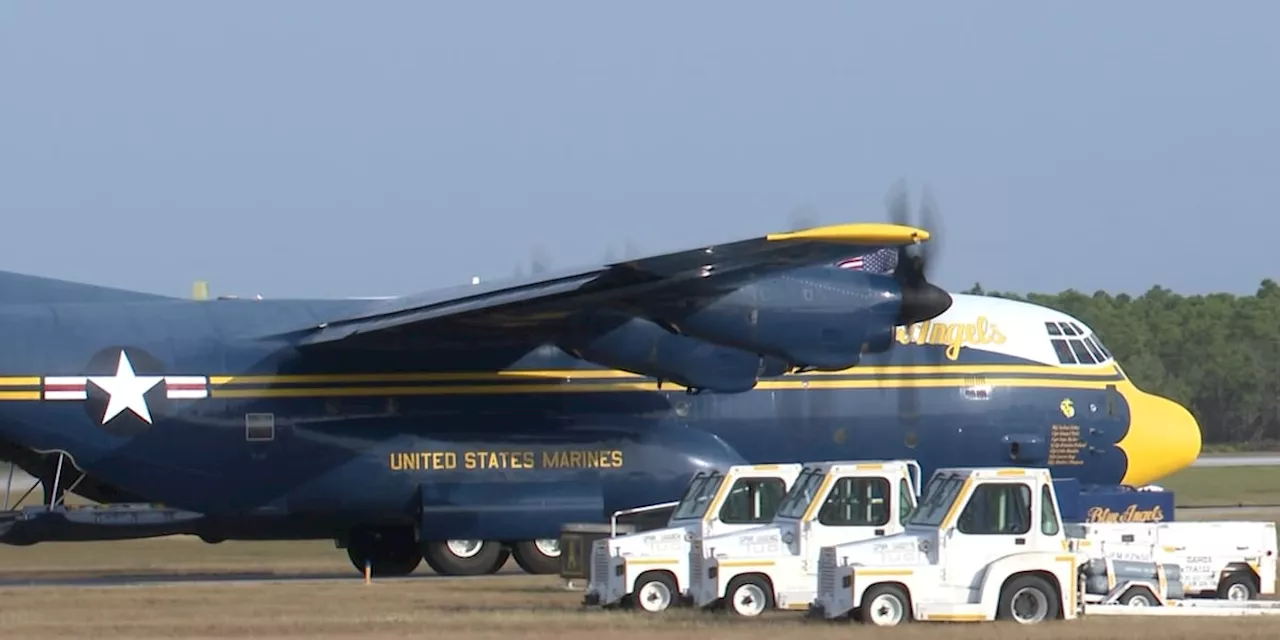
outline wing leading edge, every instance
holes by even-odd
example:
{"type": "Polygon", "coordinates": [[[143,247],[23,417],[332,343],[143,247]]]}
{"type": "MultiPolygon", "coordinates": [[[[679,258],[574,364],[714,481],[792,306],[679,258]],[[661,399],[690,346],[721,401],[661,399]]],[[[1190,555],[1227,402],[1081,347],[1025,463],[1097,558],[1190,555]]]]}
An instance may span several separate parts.
{"type": "Polygon", "coordinates": [[[914,227],[883,223],[850,223],[775,234],[582,269],[558,272],[523,281],[466,286],[442,291],[413,294],[370,304],[360,314],[331,320],[303,332],[298,341],[299,347],[337,344],[360,337],[376,340],[380,335],[402,337],[407,333],[422,337],[466,334],[474,338],[486,334],[536,331],[538,327],[552,327],[573,313],[594,308],[643,316],[647,305],[676,300],[689,305],[703,304],[755,280],[769,277],[787,270],[819,264],[862,253],[928,241],[929,232],[914,227]]]}

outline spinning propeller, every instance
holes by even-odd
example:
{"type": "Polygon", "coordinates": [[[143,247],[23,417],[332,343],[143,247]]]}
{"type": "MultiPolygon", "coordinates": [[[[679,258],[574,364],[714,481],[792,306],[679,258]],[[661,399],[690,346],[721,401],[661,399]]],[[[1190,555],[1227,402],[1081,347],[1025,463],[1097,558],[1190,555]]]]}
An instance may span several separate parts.
{"type": "MultiPolygon", "coordinates": [[[[897,321],[898,325],[909,325],[935,317],[946,311],[952,304],[951,296],[944,290],[927,281],[926,274],[929,266],[936,257],[937,239],[928,242],[899,247],[893,275],[900,285],[902,297],[901,310],[897,321]]],[[[925,189],[921,208],[917,220],[911,221],[909,197],[903,181],[898,181],[890,191],[886,200],[890,222],[901,225],[918,227],[929,231],[931,238],[939,237],[937,207],[929,190],[925,189]]]]}
{"type": "MultiPolygon", "coordinates": [[[[936,204],[928,188],[924,189],[921,207],[916,220],[910,220],[910,204],[904,181],[900,181],[891,188],[886,200],[890,223],[917,227],[929,231],[932,239],[928,242],[899,248],[897,264],[893,274],[902,288],[902,307],[898,320],[898,326],[909,326],[935,317],[950,308],[953,299],[947,292],[927,281],[926,274],[938,252],[939,222],[936,204]]],[[[898,418],[907,447],[914,447],[918,441],[917,421],[919,417],[918,387],[915,379],[903,379],[898,390],[898,418]]],[[[897,362],[909,371],[925,363],[918,358],[926,352],[916,349],[910,349],[901,353],[910,355],[897,362]]]]}

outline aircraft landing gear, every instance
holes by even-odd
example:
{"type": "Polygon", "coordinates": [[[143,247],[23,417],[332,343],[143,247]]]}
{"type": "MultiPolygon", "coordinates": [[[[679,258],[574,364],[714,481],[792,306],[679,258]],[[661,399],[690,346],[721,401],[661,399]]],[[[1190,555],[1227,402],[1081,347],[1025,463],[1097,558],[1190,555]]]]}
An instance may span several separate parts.
{"type": "Polygon", "coordinates": [[[371,577],[394,577],[410,575],[424,559],[411,527],[379,527],[377,528],[362,528],[353,532],[347,544],[348,557],[358,571],[364,573],[366,560],[370,561],[371,577]]]}
{"type": "Polygon", "coordinates": [[[450,540],[425,542],[422,546],[422,556],[435,572],[442,575],[463,575],[468,576],[495,573],[508,561],[511,552],[499,542],[487,540],[450,540]]]}
{"type": "Polygon", "coordinates": [[[559,573],[560,567],[560,551],[558,539],[552,538],[518,542],[513,545],[513,556],[519,566],[527,573],[536,575],[555,574],[559,573]]]}

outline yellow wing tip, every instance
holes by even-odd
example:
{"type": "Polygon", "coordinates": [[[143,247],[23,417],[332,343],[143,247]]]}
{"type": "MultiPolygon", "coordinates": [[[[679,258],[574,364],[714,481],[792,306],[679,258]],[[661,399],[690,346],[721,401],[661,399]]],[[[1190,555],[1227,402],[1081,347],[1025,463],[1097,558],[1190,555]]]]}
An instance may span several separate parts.
{"type": "Polygon", "coordinates": [[[795,231],[770,234],[766,236],[767,241],[811,240],[857,244],[887,244],[892,245],[911,244],[930,240],[930,232],[919,228],[886,223],[851,223],[816,227],[795,231]]]}

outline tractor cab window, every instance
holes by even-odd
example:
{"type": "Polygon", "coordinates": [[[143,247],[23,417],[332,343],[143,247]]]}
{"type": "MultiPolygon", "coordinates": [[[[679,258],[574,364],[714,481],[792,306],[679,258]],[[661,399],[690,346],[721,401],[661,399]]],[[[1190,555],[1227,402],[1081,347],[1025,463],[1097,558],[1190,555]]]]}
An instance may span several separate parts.
{"type": "Polygon", "coordinates": [[[825,472],[818,469],[805,469],[798,477],[792,488],[784,498],[782,505],[778,512],[778,517],[793,519],[801,519],[815,498],[817,491],[825,477],[825,472]]]}
{"type": "Polygon", "coordinates": [[[972,535],[1017,535],[1029,533],[1031,525],[1031,501],[1032,495],[1030,487],[1024,483],[990,483],[977,486],[959,518],[958,529],[961,533],[972,535]]]}
{"type": "Polygon", "coordinates": [[[899,481],[900,502],[898,513],[898,519],[900,524],[905,525],[915,507],[915,498],[910,483],[905,477],[899,481]]]}
{"type": "Polygon", "coordinates": [[[724,479],[724,475],[718,472],[713,472],[705,475],[700,473],[693,479],[684,496],[675,508],[672,518],[678,520],[693,518],[699,518],[704,514],[724,479]]]}
{"type": "Polygon", "coordinates": [[[957,499],[963,486],[963,479],[953,476],[935,476],[924,488],[919,505],[912,512],[908,520],[908,525],[936,527],[940,525],[953,504],[957,499]]]}
{"type": "Polygon", "coordinates": [[[1041,491],[1040,527],[1042,535],[1053,536],[1058,534],[1060,529],[1053,499],[1053,494],[1049,484],[1044,484],[1041,491]]]}
{"type": "Polygon", "coordinates": [[[889,497],[891,486],[887,479],[879,477],[846,477],[838,480],[833,486],[818,515],[818,520],[822,525],[837,526],[881,526],[887,524],[890,519],[889,497]]]}
{"type": "Polygon", "coordinates": [[[727,524],[763,524],[771,521],[786,493],[786,484],[781,478],[741,478],[731,488],[720,511],[720,520],[727,524]]]}

